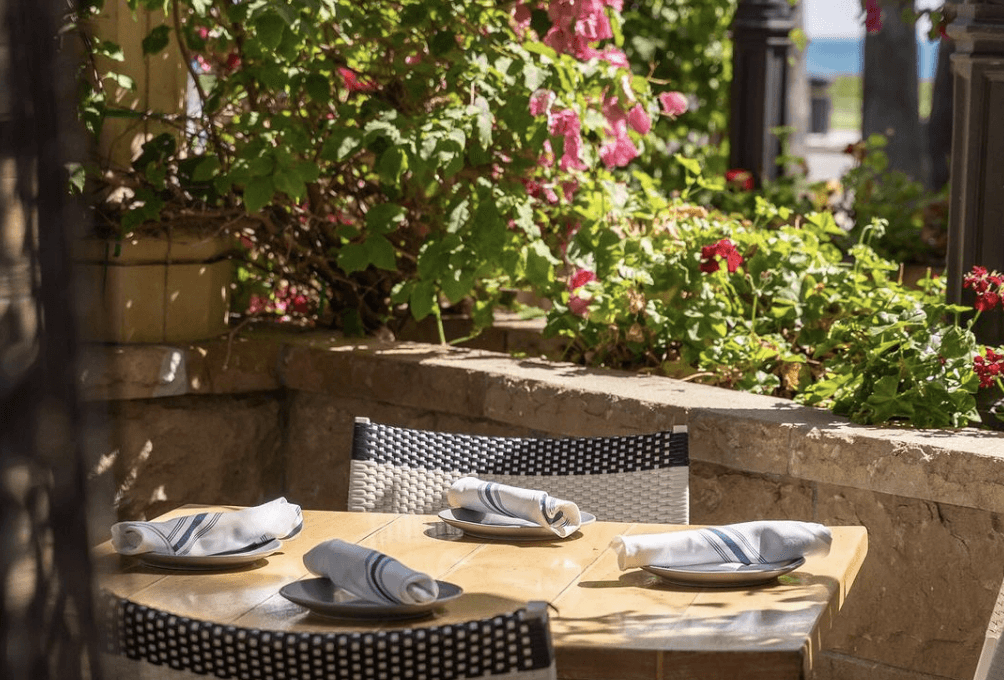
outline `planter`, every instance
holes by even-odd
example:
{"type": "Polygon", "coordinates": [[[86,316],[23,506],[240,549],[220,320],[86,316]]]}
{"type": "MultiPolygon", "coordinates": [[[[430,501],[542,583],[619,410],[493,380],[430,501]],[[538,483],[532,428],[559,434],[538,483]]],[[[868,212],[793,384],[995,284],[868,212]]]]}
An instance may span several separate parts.
{"type": "Polygon", "coordinates": [[[81,336],[83,340],[118,343],[173,343],[211,338],[227,331],[233,267],[230,257],[234,249],[232,237],[215,233],[208,235],[176,231],[170,239],[166,234],[133,236],[118,242],[112,240],[86,239],[79,243],[75,254],[81,314],[81,336]]]}

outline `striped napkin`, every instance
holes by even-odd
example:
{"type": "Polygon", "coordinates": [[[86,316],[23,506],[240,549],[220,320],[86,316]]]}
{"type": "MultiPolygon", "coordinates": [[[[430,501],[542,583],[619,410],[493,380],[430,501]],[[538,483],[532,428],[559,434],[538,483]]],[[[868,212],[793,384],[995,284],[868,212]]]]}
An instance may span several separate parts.
{"type": "Polygon", "coordinates": [[[283,497],[264,504],[236,511],[216,512],[205,512],[157,522],[126,521],[117,523],[111,527],[112,543],[117,552],[129,555],[147,553],[180,556],[201,556],[239,554],[257,549],[277,539],[293,538],[303,527],[301,507],[287,502],[283,497]]]}
{"type": "Polygon", "coordinates": [[[448,501],[451,507],[461,507],[494,514],[523,519],[551,529],[556,535],[563,538],[575,532],[581,526],[581,517],[580,510],[574,502],[554,498],[543,491],[526,489],[492,482],[485,482],[473,477],[463,477],[453,483],[448,493],[448,501]]]}
{"type": "Polygon", "coordinates": [[[437,582],[427,574],[410,569],[395,559],[383,553],[337,539],[332,539],[314,547],[304,555],[303,562],[310,572],[329,579],[337,586],[364,600],[378,603],[415,605],[434,601],[438,596],[439,591],[437,582]]]}
{"type": "Polygon", "coordinates": [[[611,546],[617,555],[619,566],[621,570],[648,565],[670,567],[714,564],[726,569],[741,570],[756,565],[780,563],[817,554],[828,554],[832,538],[830,530],[821,524],[784,520],[772,521],[758,521],[656,534],[614,537],[611,546]]]}

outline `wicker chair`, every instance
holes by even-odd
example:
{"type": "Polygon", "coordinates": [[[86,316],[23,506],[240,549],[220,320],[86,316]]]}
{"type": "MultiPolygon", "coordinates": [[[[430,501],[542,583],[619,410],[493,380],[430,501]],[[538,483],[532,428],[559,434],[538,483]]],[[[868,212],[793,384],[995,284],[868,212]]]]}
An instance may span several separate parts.
{"type": "Polygon", "coordinates": [[[481,678],[489,674],[518,680],[554,680],[556,676],[554,652],[545,602],[532,602],[514,612],[485,619],[435,626],[355,632],[307,632],[265,631],[186,618],[144,606],[104,592],[98,605],[103,620],[105,677],[135,680],[185,680],[211,676],[236,680],[284,678],[310,680],[400,679],[433,680],[481,678]]]}
{"type": "Polygon", "coordinates": [[[984,643],[973,680],[991,680],[1004,677],[1004,645],[1000,645],[1000,639],[1004,630],[1004,585],[1001,586],[986,632],[984,643]]]}
{"type": "Polygon", "coordinates": [[[488,481],[544,490],[552,495],[576,502],[581,508],[606,521],[638,521],[689,524],[689,462],[687,426],[653,434],[604,437],[535,438],[479,436],[409,429],[373,423],[367,418],[355,418],[348,503],[348,510],[434,514],[447,507],[446,494],[452,482],[467,474],[488,481]]]}

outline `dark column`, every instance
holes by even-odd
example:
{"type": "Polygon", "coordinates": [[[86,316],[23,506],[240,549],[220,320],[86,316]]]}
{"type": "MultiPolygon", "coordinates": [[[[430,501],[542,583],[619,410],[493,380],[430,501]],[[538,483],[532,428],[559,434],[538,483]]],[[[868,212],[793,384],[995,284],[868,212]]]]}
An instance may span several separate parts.
{"type": "MultiPolygon", "coordinates": [[[[955,43],[955,53],[951,56],[953,71],[953,121],[947,271],[948,298],[951,302],[972,303],[971,291],[962,289],[962,276],[975,265],[1004,272],[1004,0],[969,0],[955,5],[956,19],[948,26],[948,33],[955,43]]],[[[983,314],[975,330],[980,342],[997,345],[1004,342],[1004,314],[998,310],[983,314]]]]}
{"type": "Polygon", "coordinates": [[[794,10],[787,0],[740,0],[732,26],[733,52],[733,78],[731,90],[730,149],[730,166],[751,171],[758,187],[765,180],[775,180],[780,173],[776,160],[780,154],[780,142],[770,130],[775,127],[788,124],[786,94],[789,82],[788,58],[792,47],[789,33],[795,26],[794,10]]]}
{"type": "Polygon", "coordinates": [[[886,0],[883,5],[883,27],[876,33],[866,35],[864,43],[862,134],[864,138],[876,133],[887,136],[888,144],[884,150],[888,157],[890,169],[901,171],[919,181],[925,180],[924,164],[926,140],[921,133],[919,118],[917,48],[915,23],[902,20],[901,13],[902,3],[886,0]]]}

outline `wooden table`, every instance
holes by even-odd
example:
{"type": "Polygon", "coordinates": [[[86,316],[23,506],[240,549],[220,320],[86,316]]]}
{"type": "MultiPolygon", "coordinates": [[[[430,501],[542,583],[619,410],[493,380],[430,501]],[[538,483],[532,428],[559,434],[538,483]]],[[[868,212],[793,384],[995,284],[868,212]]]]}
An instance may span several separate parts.
{"type": "MultiPolygon", "coordinates": [[[[135,602],[183,616],[254,628],[287,631],[327,631],[390,628],[396,624],[342,622],[315,616],[277,593],[282,585],[310,575],[302,564],[302,554],[319,542],[335,537],[385,552],[411,567],[463,587],[464,595],[446,604],[442,612],[418,625],[448,623],[490,616],[518,608],[531,599],[552,602],[551,619],[560,678],[735,678],[776,680],[807,677],[820,646],[820,636],[829,628],[856,576],[867,551],[867,535],[864,527],[832,527],[833,543],[829,556],[812,558],[773,585],[723,589],[673,586],[642,570],[620,571],[609,543],[617,534],[644,534],[685,528],[671,525],[595,522],[567,540],[548,542],[498,542],[465,537],[433,516],[304,511],[304,531],[256,568],[230,572],[197,573],[159,570],[141,565],[135,558],[117,556],[108,542],[97,547],[95,557],[100,587],[135,602]]],[[[203,509],[190,506],[165,514],[162,519],[203,509]]]]}

